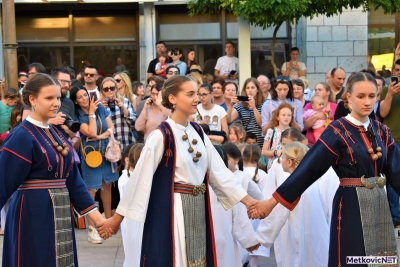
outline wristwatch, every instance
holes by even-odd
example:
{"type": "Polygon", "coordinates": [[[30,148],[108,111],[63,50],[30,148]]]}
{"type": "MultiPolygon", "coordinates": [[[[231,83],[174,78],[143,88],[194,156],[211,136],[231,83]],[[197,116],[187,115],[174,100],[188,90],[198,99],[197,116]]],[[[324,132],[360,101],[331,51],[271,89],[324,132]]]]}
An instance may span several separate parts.
{"type": "Polygon", "coordinates": [[[88,114],[89,118],[91,118],[96,119],[96,115],[94,114],[89,114],[89,116],[88,114]]]}

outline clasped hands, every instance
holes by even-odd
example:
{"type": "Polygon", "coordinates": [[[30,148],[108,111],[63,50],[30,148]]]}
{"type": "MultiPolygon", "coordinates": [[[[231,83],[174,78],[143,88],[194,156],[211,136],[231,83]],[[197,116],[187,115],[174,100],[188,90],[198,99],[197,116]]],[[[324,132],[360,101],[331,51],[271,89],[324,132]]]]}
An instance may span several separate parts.
{"type": "Polygon", "coordinates": [[[250,204],[250,205],[247,206],[248,212],[248,217],[251,219],[263,219],[269,215],[277,203],[277,202],[273,197],[271,198],[266,200],[262,200],[258,201],[253,199],[250,204]]]}
{"type": "Polygon", "coordinates": [[[118,231],[120,224],[114,217],[110,217],[112,218],[102,220],[100,223],[96,224],[96,227],[100,236],[105,240],[112,236],[113,235],[115,235],[118,231]]]}

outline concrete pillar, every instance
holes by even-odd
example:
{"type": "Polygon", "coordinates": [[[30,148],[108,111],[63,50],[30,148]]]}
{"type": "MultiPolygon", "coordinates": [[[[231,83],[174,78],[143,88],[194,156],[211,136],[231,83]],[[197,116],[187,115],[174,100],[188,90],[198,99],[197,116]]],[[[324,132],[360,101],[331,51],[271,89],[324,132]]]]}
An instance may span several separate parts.
{"type": "Polygon", "coordinates": [[[242,14],[238,21],[238,43],[239,73],[239,90],[241,90],[243,86],[244,82],[247,78],[251,77],[251,45],[250,30],[250,26],[248,22],[244,18],[242,14]]]}
{"type": "Polygon", "coordinates": [[[6,88],[18,88],[18,78],[17,55],[16,30],[15,17],[14,0],[2,0],[2,6],[3,22],[6,21],[8,26],[3,28],[3,34],[4,38],[3,42],[4,56],[4,65],[7,66],[5,70],[6,88]]]}
{"type": "Polygon", "coordinates": [[[139,55],[140,65],[140,75],[139,80],[145,84],[147,79],[147,70],[149,62],[154,58],[154,51],[155,43],[153,39],[153,25],[154,7],[153,3],[148,3],[144,2],[146,3],[140,4],[139,31],[140,57],[139,55]]]}
{"type": "MultiPolygon", "coordinates": [[[[3,49],[0,49],[0,79],[4,77],[4,56],[3,49]]],[[[0,8],[0,43],[3,43],[3,33],[2,35],[3,27],[3,23],[1,11],[1,5],[0,8]]]]}

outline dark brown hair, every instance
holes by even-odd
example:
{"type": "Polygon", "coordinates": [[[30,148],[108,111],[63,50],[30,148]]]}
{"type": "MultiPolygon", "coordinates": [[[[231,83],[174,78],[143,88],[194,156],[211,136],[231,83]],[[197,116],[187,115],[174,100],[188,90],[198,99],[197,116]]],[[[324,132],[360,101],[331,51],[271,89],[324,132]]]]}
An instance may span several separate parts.
{"type": "MultiPolygon", "coordinates": [[[[254,100],[255,100],[255,105],[257,109],[262,103],[264,99],[260,86],[256,78],[250,77],[252,78],[249,78],[244,82],[243,87],[241,93],[242,96],[248,96],[246,91],[246,87],[251,81],[256,86],[257,90],[257,94],[254,100]]],[[[243,107],[247,109],[249,109],[248,104],[245,102],[243,102],[243,107]]]]}
{"type": "Polygon", "coordinates": [[[31,108],[31,104],[29,100],[29,96],[31,96],[31,95],[36,98],[39,94],[42,88],[48,86],[54,85],[60,87],[60,85],[58,81],[53,77],[47,74],[43,73],[36,73],[35,75],[31,75],[28,79],[24,87],[22,95],[23,96],[23,100],[26,105],[31,108]]]}
{"type": "MultiPolygon", "coordinates": [[[[142,143],[136,143],[129,151],[129,156],[128,154],[129,162],[128,169],[132,168],[133,169],[135,168],[138,161],[140,157],[140,155],[144,147],[144,144],[142,143]]],[[[128,170],[128,177],[130,177],[130,174],[128,170]]]]}
{"type": "Polygon", "coordinates": [[[16,126],[21,122],[16,120],[18,115],[21,115],[21,120],[22,118],[22,109],[17,107],[16,107],[11,111],[10,120],[10,127],[9,129],[10,131],[16,126]]]}
{"type": "Polygon", "coordinates": [[[260,181],[258,180],[257,179],[258,171],[258,167],[259,161],[261,157],[261,151],[260,147],[256,144],[247,144],[244,149],[243,152],[243,160],[244,162],[255,163],[257,164],[255,171],[255,173],[252,179],[252,180],[257,183],[260,181]]]}
{"type": "Polygon", "coordinates": [[[5,90],[4,95],[4,99],[12,99],[19,98],[20,96],[17,90],[13,88],[9,88],[5,90]]]}
{"type": "Polygon", "coordinates": [[[290,127],[282,132],[281,137],[281,143],[283,138],[292,139],[290,140],[302,142],[304,140],[304,136],[302,134],[298,129],[294,127],[290,127]]]}
{"type": "Polygon", "coordinates": [[[368,81],[374,84],[374,85],[377,91],[377,83],[374,77],[370,73],[366,72],[357,72],[352,74],[350,74],[352,75],[348,78],[346,86],[342,95],[341,98],[343,100],[345,109],[346,108],[349,109],[348,102],[347,93],[351,94],[355,83],[363,81],[368,81]]]}
{"type": "Polygon", "coordinates": [[[170,103],[169,99],[169,95],[177,95],[181,89],[182,84],[186,82],[193,81],[190,77],[178,75],[179,76],[174,76],[166,80],[163,86],[162,91],[162,105],[167,108],[173,110],[173,104],[170,103]]]}

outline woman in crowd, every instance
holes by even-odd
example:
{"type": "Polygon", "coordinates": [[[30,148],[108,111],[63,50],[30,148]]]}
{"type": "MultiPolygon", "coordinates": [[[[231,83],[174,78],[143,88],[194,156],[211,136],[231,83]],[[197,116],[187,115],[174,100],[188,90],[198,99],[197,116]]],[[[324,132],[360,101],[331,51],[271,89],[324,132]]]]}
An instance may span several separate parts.
{"type": "Polygon", "coordinates": [[[138,106],[139,103],[141,102],[145,95],[145,90],[143,84],[140,82],[135,81],[132,85],[132,104],[134,108],[135,112],[137,110],[138,106]]]}
{"type": "Polygon", "coordinates": [[[225,209],[229,209],[240,201],[248,207],[255,202],[236,181],[232,172],[228,170],[210,141],[197,124],[188,122],[189,116],[195,113],[198,101],[196,83],[186,76],[175,76],[168,79],[163,86],[162,95],[162,102],[165,107],[173,110],[172,115],[149,136],[132,176],[139,178],[137,185],[132,179],[128,184],[115,215],[98,229],[103,235],[103,228],[111,228],[116,231],[125,216],[144,223],[143,238],[141,253],[141,265],[152,266],[186,266],[191,265],[212,267],[217,266],[213,236],[212,218],[210,213],[208,184],[212,187],[225,209]]]}
{"type": "MultiPolygon", "coordinates": [[[[316,141],[314,137],[312,125],[313,126],[317,120],[324,120],[334,118],[336,110],[337,105],[335,101],[335,96],[332,90],[328,84],[324,82],[319,82],[315,87],[315,95],[320,96],[324,101],[324,112],[318,112],[308,119],[304,120],[304,130],[307,130],[306,136],[308,140],[310,145],[313,145],[316,141]],[[328,119],[326,114],[330,117],[328,119]]],[[[304,112],[313,107],[309,102],[304,108],[304,112]]]]}
{"type": "Polygon", "coordinates": [[[135,140],[131,127],[134,123],[136,119],[136,115],[134,111],[133,107],[131,103],[128,99],[123,97],[117,89],[117,84],[115,80],[110,77],[105,77],[100,87],[100,96],[101,104],[110,112],[111,116],[111,120],[114,126],[114,136],[120,143],[122,147],[122,150],[124,150],[126,146],[136,141],[135,140]]]}
{"type": "MultiPolygon", "coordinates": [[[[196,53],[194,49],[192,48],[187,48],[185,52],[185,57],[184,55],[186,66],[187,64],[187,70],[189,71],[191,66],[193,65],[197,65],[196,61],[195,60],[196,53]]],[[[187,74],[189,73],[185,73],[183,74],[187,74]]]]}
{"type": "Polygon", "coordinates": [[[238,85],[234,82],[227,82],[223,85],[224,89],[224,95],[226,106],[229,106],[231,102],[231,99],[237,96],[238,90],[238,85]]]}
{"type": "Polygon", "coordinates": [[[60,85],[56,79],[46,74],[38,73],[28,78],[23,94],[24,103],[31,109],[30,115],[8,136],[0,150],[0,184],[0,206],[3,207],[7,200],[13,195],[8,212],[8,221],[6,225],[3,247],[2,266],[29,266],[33,267],[78,266],[74,228],[71,222],[71,203],[80,216],[87,215],[96,225],[100,225],[103,219],[88,191],[73,160],[72,147],[54,126],[48,123],[48,119],[56,117],[60,104],[61,91],[60,85]]]}
{"type": "Polygon", "coordinates": [[[257,137],[257,142],[261,149],[264,142],[262,135],[261,124],[261,109],[265,101],[259,85],[255,78],[248,78],[244,84],[241,92],[241,96],[246,96],[249,100],[238,103],[237,97],[233,97],[229,106],[228,105],[227,117],[228,123],[231,123],[240,117],[241,120],[245,128],[246,132],[253,132],[257,137]]]}
{"type": "Polygon", "coordinates": [[[181,48],[175,47],[175,48],[171,50],[171,54],[172,62],[168,64],[176,66],[179,70],[181,75],[186,75],[187,69],[187,65],[185,62],[185,58],[182,54],[182,52],[181,48]]]}
{"type": "Polygon", "coordinates": [[[150,97],[146,101],[143,110],[140,115],[135,124],[136,130],[144,134],[144,140],[145,142],[150,133],[154,131],[158,126],[170,116],[171,110],[165,108],[162,104],[162,94],[161,90],[163,85],[162,83],[155,83],[151,88],[150,93],[150,97]]]}
{"type": "Polygon", "coordinates": [[[20,96],[17,90],[12,88],[10,88],[5,90],[2,98],[0,102],[0,134],[4,133],[8,131],[10,127],[10,119],[11,113],[13,109],[19,101],[20,100],[20,96]]]}
{"type": "Polygon", "coordinates": [[[132,84],[132,83],[129,77],[126,73],[122,72],[119,72],[115,74],[114,73],[113,77],[117,84],[117,87],[120,95],[125,98],[129,100],[132,104],[133,106],[134,102],[136,106],[137,103],[134,101],[136,97],[137,96],[133,93],[132,84]]]}
{"type": "Polygon", "coordinates": [[[298,79],[292,79],[291,81],[293,88],[293,94],[294,98],[300,101],[303,107],[308,103],[311,101],[309,101],[304,99],[305,85],[301,79],[300,78],[298,79]]]}
{"type": "Polygon", "coordinates": [[[197,112],[193,115],[194,121],[200,124],[208,124],[211,131],[224,131],[227,137],[229,133],[226,116],[226,112],[221,106],[213,104],[212,89],[211,85],[207,84],[202,84],[198,91],[198,95],[201,103],[197,107],[197,112]]]}
{"type": "MultiPolygon", "coordinates": [[[[368,73],[356,73],[350,77],[347,83],[347,93],[349,104],[353,109],[350,114],[331,123],[304,158],[296,169],[283,184],[279,186],[270,199],[262,201],[253,207],[257,208],[257,212],[249,211],[250,217],[264,217],[269,215],[278,202],[289,210],[293,210],[298,203],[302,194],[332,166],[341,181],[333,201],[333,208],[330,232],[330,241],[328,266],[347,266],[347,256],[397,256],[397,246],[385,187],[386,181],[400,194],[400,180],[398,179],[400,150],[394,141],[387,126],[368,117],[376,102],[377,87],[375,79],[368,73]]],[[[391,264],[386,266],[397,266],[397,264],[391,264]]]]}
{"type": "Polygon", "coordinates": [[[298,100],[294,98],[293,86],[288,77],[284,76],[278,76],[275,81],[273,85],[272,90],[270,90],[271,96],[271,100],[267,100],[262,107],[262,130],[263,134],[266,134],[267,130],[272,127],[272,121],[271,123],[272,113],[280,104],[284,102],[289,103],[293,107],[294,111],[294,122],[293,126],[301,130],[303,129],[303,107],[302,103],[298,100]]]}
{"type": "MultiPolygon", "coordinates": [[[[70,97],[75,105],[75,110],[78,122],[81,123],[80,132],[82,143],[82,157],[81,166],[83,179],[93,199],[97,190],[101,188],[101,196],[106,218],[111,217],[111,190],[112,182],[118,179],[118,173],[114,173],[112,170],[111,162],[107,161],[104,156],[109,139],[110,134],[114,134],[114,126],[109,111],[98,101],[89,98],[89,95],[85,87],[75,87],[71,90],[70,97]],[[94,163],[86,161],[88,154],[93,151],[97,151],[102,155],[94,163]]],[[[95,222],[90,218],[88,218],[89,229],[88,232],[88,241],[92,243],[103,243],[95,227],[95,222]]]]}

